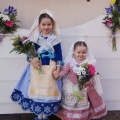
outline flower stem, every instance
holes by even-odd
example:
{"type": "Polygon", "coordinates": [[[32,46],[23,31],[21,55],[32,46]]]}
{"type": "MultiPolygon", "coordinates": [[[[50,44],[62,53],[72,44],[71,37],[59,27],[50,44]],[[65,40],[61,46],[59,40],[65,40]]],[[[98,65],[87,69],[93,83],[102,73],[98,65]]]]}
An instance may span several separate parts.
{"type": "Polygon", "coordinates": [[[73,91],[73,93],[78,99],[79,100],[80,100],[82,99],[82,95],[81,97],[77,91],[73,91]]]}
{"type": "Polygon", "coordinates": [[[113,51],[117,51],[116,44],[116,40],[115,35],[112,40],[112,49],[113,51]]]}

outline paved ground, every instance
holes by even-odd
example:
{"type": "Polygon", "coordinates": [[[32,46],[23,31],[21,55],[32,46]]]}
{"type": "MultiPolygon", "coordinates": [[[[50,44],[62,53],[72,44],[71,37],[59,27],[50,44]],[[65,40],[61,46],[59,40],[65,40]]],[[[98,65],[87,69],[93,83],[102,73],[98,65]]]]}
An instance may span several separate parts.
{"type": "MultiPolygon", "coordinates": [[[[0,114],[0,120],[33,120],[33,118],[37,117],[33,114],[29,114],[27,113],[25,114],[0,114]]],[[[106,116],[96,120],[120,120],[120,111],[111,111],[109,112],[108,113],[106,116]]],[[[51,115],[50,120],[60,120],[60,119],[54,116],[52,116],[51,115]]]]}

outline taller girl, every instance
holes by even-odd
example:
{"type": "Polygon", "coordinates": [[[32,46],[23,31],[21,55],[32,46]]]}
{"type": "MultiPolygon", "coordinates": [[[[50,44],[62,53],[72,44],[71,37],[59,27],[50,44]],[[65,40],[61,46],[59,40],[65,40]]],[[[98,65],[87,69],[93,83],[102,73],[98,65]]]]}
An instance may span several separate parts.
{"type": "Polygon", "coordinates": [[[35,20],[34,24],[31,28],[30,38],[31,40],[34,44],[36,51],[37,55],[40,56],[40,62],[39,60],[35,58],[31,58],[31,56],[28,56],[28,60],[30,63],[25,70],[21,77],[17,86],[11,96],[12,100],[17,101],[18,101],[24,110],[30,109],[29,110],[39,116],[35,119],[37,120],[48,120],[47,116],[51,115],[52,114],[57,114],[60,103],[61,96],[60,89],[60,85],[58,81],[53,78],[52,73],[55,71],[59,73],[60,72],[60,68],[62,61],[61,41],[59,35],[59,29],[56,24],[55,20],[52,13],[49,11],[45,9],[46,10],[42,10],[35,20]],[[41,70],[42,68],[42,72],[38,72],[40,68],[41,70]]]}

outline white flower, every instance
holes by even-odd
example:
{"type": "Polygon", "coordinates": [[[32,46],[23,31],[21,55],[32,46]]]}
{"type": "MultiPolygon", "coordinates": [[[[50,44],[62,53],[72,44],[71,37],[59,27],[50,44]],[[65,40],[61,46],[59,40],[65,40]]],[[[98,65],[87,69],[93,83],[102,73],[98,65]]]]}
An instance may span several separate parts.
{"type": "Polygon", "coordinates": [[[0,19],[1,17],[3,21],[9,21],[10,19],[8,15],[0,14],[0,19]]]}
{"type": "Polygon", "coordinates": [[[2,16],[2,14],[0,14],[0,19],[2,16]]]}
{"type": "Polygon", "coordinates": [[[111,14],[109,14],[108,17],[111,18],[114,16],[111,14]]]}
{"type": "Polygon", "coordinates": [[[84,69],[82,72],[83,75],[86,75],[86,71],[84,69]]]}
{"type": "Polygon", "coordinates": [[[86,74],[85,69],[86,68],[80,67],[79,68],[77,72],[77,75],[82,75],[86,74]]]}
{"type": "Polygon", "coordinates": [[[81,76],[77,77],[80,79],[83,77],[81,76]]]}

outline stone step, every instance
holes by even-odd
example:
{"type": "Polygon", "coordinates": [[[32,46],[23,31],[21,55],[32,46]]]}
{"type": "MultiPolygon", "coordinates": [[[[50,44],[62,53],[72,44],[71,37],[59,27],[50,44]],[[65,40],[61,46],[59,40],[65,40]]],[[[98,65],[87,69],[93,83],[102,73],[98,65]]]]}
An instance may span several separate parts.
{"type": "MultiPolygon", "coordinates": [[[[0,120],[33,120],[36,116],[34,114],[28,113],[24,113],[26,114],[0,114],[0,120]]],[[[108,111],[108,114],[105,116],[99,119],[96,120],[120,120],[120,111],[108,111]]],[[[53,115],[48,118],[51,120],[62,120],[57,117],[53,115]]]]}

